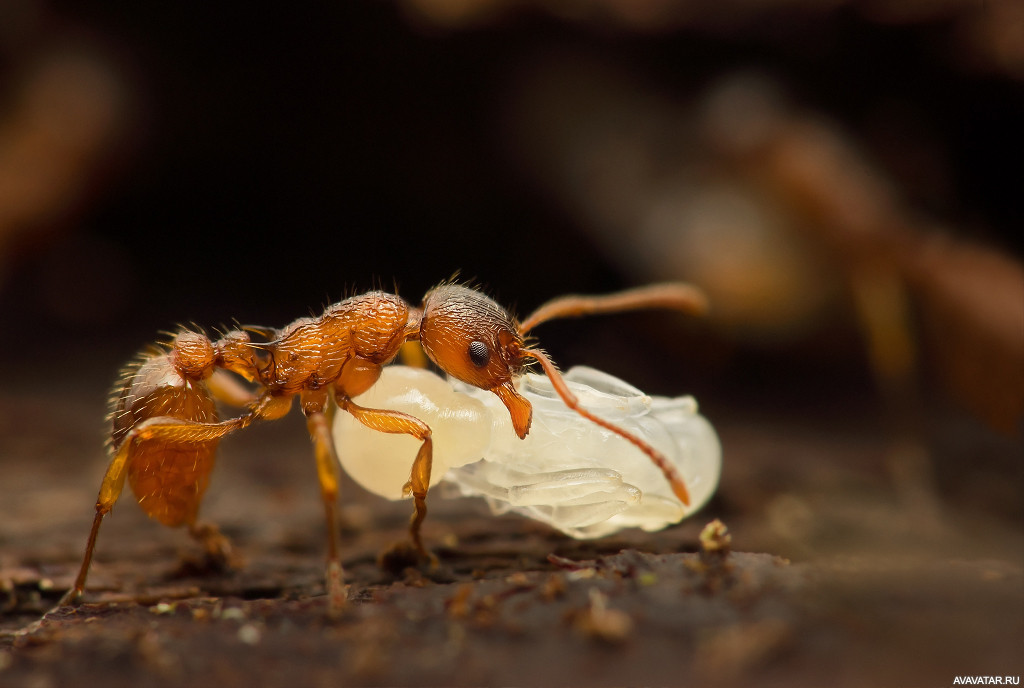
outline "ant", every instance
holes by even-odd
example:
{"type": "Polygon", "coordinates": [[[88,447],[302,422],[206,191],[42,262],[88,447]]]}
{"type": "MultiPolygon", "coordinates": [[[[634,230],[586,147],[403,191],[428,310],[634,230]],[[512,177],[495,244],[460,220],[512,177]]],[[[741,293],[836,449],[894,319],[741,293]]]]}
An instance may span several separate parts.
{"type": "Polygon", "coordinates": [[[602,296],[565,296],[548,301],[520,323],[481,291],[447,282],[430,290],[417,308],[396,295],[376,290],[331,304],[319,317],[299,319],[281,329],[247,326],[229,332],[215,342],[200,332],[182,330],[161,347],[150,347],[125,368],[111,395],[110,462],[100,488],[83,561],[72,589],[62,597],[61,604],[72,604],[82,596],[101,521],[112,508],[128,480],[139,504],[150,517],[170,527],[185,526],[213,560],[227,561],[231,546],[215,527],[197,523],[197,514],[221,439],[259,419],[274,420],[288,414],[297,396],[311,436],[328,531],[327,588],[329,613],[336,615],[347,605],[335,512],[340,470],[331,434],[331,417],[338,408],[373,430],[410,435],[422,441],[402,492],[415,500],[407,544],[418,561],[437,562],[420,540],[432,465],[432,430],[418,418],[396,411],[363,407],[352,400],[376,384],[383,366],[394,360],[405,342],[417,340],[428,357],[444,372],[464,382],[495,393],[508,410],[517,436],[525,438],[531,426],[532,406],[516,389],[515,382],[531,362],[538,362],[564,403],[582,416],[634,443],[659,467],[684,506],[690,501],[683,479],[663,455],[641,439],[582,408],[547,355],[528,342],[527,335],[535,326],[552,319],[659,307],[697,314],[707,308],[703,294],[689,285],[672,283],[648,286],[602,296]],[[215,401],[246,409],[236,418],[220,421],[215,401]],[[255,385],[253,392],[239,377],[255,385]],[[251,332],[265,341],[251,341],[251,332]]]}

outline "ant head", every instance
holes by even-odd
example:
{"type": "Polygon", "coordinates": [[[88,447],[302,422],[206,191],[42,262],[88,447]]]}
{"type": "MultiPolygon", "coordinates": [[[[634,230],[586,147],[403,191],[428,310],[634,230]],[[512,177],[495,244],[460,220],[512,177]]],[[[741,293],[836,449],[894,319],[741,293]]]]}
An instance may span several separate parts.
{"type": "Polygon", "coordinates": [[[525,437],[530,427],[532,408],[529,402],[515,391],[513,380],[521,371],[524,365],[523,340],[513,319],[501,306],[480,292],[456,284],[444,284],[431,290],[424,298],[419,336],[422,347],[432,361],[447,373],[464,382],[495,393],[509,410],[515,430],[520,437],[525,437]]]}

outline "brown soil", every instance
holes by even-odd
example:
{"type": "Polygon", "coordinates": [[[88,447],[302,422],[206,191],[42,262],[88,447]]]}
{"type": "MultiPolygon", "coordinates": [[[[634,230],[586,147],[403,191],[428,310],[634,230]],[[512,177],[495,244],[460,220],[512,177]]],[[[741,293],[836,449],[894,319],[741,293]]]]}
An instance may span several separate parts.
{"type": "Polygon", "coordinates": [[[344,559],[353,602],[340,620],[327,619],[322,579],[325,543],[312,462],[298,417],[254,428],[225,445],[204,512],[231,538],[245,563],[232,572],[205,572],[185,534],[151,523],[126,497],[104,524],[84,604],[50,611],[76,573],[104,460],[91,396],[70,394],[59,401],[26,393],[1,397],[5,449],[0,454],[0,686],[34,688],[140,686],[539,685],[949,686],[957,675],[1020,675],[1024,616],[1024,556],[1018,490],[998,458],[1017,447],[968,425],[932,457],[932,478],[900,481],[888,468],[889,445],[848,414],[842,422],[733,420],[720,426],[727,464],[718,498],[697,518],[657,534],[631,532],[592,542],[576,542],[523,518],[491,516],[478,502],[433,495],[425,533],[442,561],[437,571],[407,570],[394,577],[375,565],[379,552],[403,536],[409,503],[389,504],[347,485],[342,500],[344,559]],[[721,556],[700,552],[698,533],[717,515],[730,527],[734,552],[721,556]],[[967,446],[982,465],[945,488],[947,467],[961,465],[967,446]],[[55,416],[65,421],[43,432],[41,419],[55,416]]]}

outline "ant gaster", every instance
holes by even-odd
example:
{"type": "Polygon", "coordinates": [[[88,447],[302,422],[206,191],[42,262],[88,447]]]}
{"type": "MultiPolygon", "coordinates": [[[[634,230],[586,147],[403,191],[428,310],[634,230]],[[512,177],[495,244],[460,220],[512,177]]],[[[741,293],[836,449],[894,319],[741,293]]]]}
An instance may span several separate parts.
{"type": "Polygon", "coordinates": [[[447,374],[497,395],[509,411],[515,432],[524,439],[531,426],[532,406],[516,390],[515,381],[529,363],[538,362],[566,405],[590,420],[636,444],[661,470],[684,505],[690,501],[682,477],[660,453],[638,438],[582,408],[546,354],[524,341],[531,328],[551,319],[648,308],[667,308],[693,313],[704,311],[706,301],[698,290],[683,284],[654,285],[603,296],[566,296],[549,301],[519,323],[492,299],[466,286],[447,283],[430,290],[417,308],[395,295],[378,291],[351,297],[328,307],[320,317],[299,319],[281,329],[250,327],[234,330],[215,341],[196,331],[181,331],[163,348],[152,347],[124,369],[112,395],[110,449],[112,458],[101,485],[83,562],[72,589],[61,599],[64,605],[82,596],[101,521],[119,497],[127,478],[143,511],[167,526],[185,526],[213,560],[226,560],[231,553],[226,539],[212,526],[197,524],[197,512],[213,466],[217,444],[223,437],[260,419],[277,419],[287,414],[297,396],[311,436],[328,529],[327,591],[329,612],[336,615],[346,604],[335,510],[340,471],[330,430],[330,417],[337,407],[373,430],[410,435],[422,441],[403,491],[415,501],[408,542],[418,559],[436,561],[422,543],[420,529],[425,516],[432,458],[431,429],[418,418],[394,410],[365,408],[352,401],[375,384],[384,365],[394,360],[405,341],[418,341],[429,358],[447,374]],[[240,416],[220,421],[215,404],[215,400],[246,409],[240,416]],[[255,384],[255,392],[242,384],[238,377],[255,384]],[[250,332],[267,340],[252,342],[250,332]]]}

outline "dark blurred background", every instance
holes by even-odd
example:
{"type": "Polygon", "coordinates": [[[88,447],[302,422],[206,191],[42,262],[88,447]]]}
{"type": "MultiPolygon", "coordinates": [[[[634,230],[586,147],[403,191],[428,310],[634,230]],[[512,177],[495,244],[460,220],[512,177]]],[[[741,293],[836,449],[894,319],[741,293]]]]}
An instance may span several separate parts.
{"type": "MultiPolygon", "coordinates": [[[[707,319],[646,313],[546,324],[535,333],[559,365],[591,364],[657,394],[694,394],[723,440],[723,473],[717,496],[697,516],[659,534],[625,534],[594,543],[594,552],[694,550],[703,524],[721,517],[733,535],[733,549],[793,558],[791,596],[768,628],[750,623],[750,598],[733,596],[722,628],[683,613],[676,627],[637,619],[639,629],[675,646],[655,672],[702,661],[717,675],[765,685],[764,661],[781,685],[940,685],[963,673],[1018,675],[1024,530],[1024,268],[1024,2],[1014,0],[347,0],[260,7],[254,4],[109,0],[0,0],[0,590],[7,628],[36,618],[72,580],[105,464],[105,398],[120,366],[141,347],[180,324],[281,326],[345,295],[381,285],[416,303],[430,286],[458,272],[522,315],[558,294],[604,292],[659,280],[689,280],[706,291],[713,307],[707,319]]],[[[254,563],[231,580],[256,582],[247,597],[278,596],[305,569],[305,591],[316,594],[322,576],[322,514],[301,418],[295,415],[226,440],[203,510],[254,563]],[[261,589],[261,569],[288,580],[261,589]]],[[[126,495],[102,534],[91,584],[127,596],[165,581],[184,535],[149,523],[126,495]]],[[[550,569],[546,554],[568,542],[537,525],[481,514],[465,502],[436,496],[425,532],[432,543],[469,532],[466,547],[496,539],[501,567],[550,569]]],[[[47,645],[48,630],[13,661],[0,653],[0,673],[57,666],[69,676],[99,675],[94,654],[118,669],[160,656],[147,611],[144,625],[119,646],[116,613],[84,633],[105,644],[47,645]]],[[[406,526],[408,504],[390,505],[346,483],[341,506],[347,566],[364,592],[376,578],[373,556],[406,526]]],[[[288,675],[337,676],[336,636],[313,624],[295,638],[323,652],[284,650],[288,675]]],[[[517,630],[510,647],[539,648],[595,676],[621,657],[600,644],[574,664],[548,628],[536,644],[517,630]]],[[[204,648],[237,675],[267,681],[265,642],[256,661],[236,659],[233,625],[226,642],[204,648]]],[[[408,598],[399,592],[361,607],[386,609],[408,598]]],[[[663,684],[668,673],[639,673],[626,682],[663,684]]],[[[375,650],[384,631],[351,626],[375,650]]],[[[460,669],[464,663],[430,646],[429,657],[460,669]]],[[[187,653],[159,666],[206,666],[187,653]]],[[[194,582],[209,595],[216,576],[194,582]]],[[[402,661],[414,658],[397,634],[402,661]]]]}
{"type": "Polygon", "coordinates": [[[1024,345],[1024,286],[1019,265],[1024,184],[1024,14],[1018,2],[891,0],[677,2],[673,0],[430,0],[318,2],[269,11],[225,3],[5,0],[0,8],[0,343],[9,404],[27,389],[45,396],[79,380],[99,399],[122,361],[161,331],[189,321],[211,329],[236,321],[279,326],[350,293],[382,285],[416,302],[428,287],[458,272],[521,313],[565,292],[602,292],[662,279],[688,279],[709,291],[715,311],[706,323],[654,314],[551,325],[537,333],[559,362],[594,364],[658,393],[694,392],[713,419],[728,418],[736,405],[809,419],[856,405],[879,432],[917,436],[934,403],[983,433],[1020,431],[1024,345]]]}

